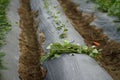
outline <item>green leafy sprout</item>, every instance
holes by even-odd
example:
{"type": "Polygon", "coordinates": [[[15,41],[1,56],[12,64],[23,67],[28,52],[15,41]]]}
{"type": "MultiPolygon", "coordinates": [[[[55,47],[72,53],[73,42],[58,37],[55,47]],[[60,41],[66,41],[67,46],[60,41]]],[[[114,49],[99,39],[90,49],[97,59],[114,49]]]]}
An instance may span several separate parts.
{"type": "MultiPolygon", "coordinates": [[[[67,32],[68,30],[65,24],[63,23],[61,22],[63,21],[58,20],[58,15],[61,13],[59,11],[54,14],[52,12],[49,8],[49,5],[48,0],[43,0],[44,2],[44,7],[51,16],[53,16],[53,20],[57,27],[56,30],[61,31],[63,32],[59,35],[60,40],[61,39],[67,38],[67,32]]],[[[55,8],[59,7],[57,6],[59,5],[55,6],[53,7],[55,8]]]]}
{"type": "Polygon", "coordinates": [[[48,9],[49,8],[49,4],[48,4],[47,0],[44,0],[44,8],[48,9]]]}
{"type": "Polygon", "coordinates": [[[117,27],[117,31],[120,32],[120,25],[117,27]]]}
{"type": "Polygon", "coordinates": [[[5,55],[5,53],[4,52],[0,52],[0,70],[6,69],[2,64],[2,59],[5,55]]]}
{"type": "Polygon", "coordinates": [[[0,0],[0,47],[1,47],[6,44],[5,43],[4,39],[7,32],[11,29],[11,25],[10,25],[8,20],[6,16],[6,7],[8,6],[9,0],[0,0]]]}
{"type": "Polygon", "coordinates": [[[93,58],[97,58],[95,59],[101,58],[101,51],[96,49],[96,47],[94,46],[90,47],[86,46],[81,46],[77,44],[73,44],[69,42],[68,42],[66,39],[62,45],[62,43],[58,43],[57,41],[57,43],[53,43],[48,46],[47,49],[51,50],[50,51],[47,55],[42,56],[41,61],[44,62],[44,61],[56,58],[58,58],[62,55],[61,54],[67,53],[66,54],[76,53],[74,54],[86,54],[93,58]]]}
{"type": "Polygon", "coordinates": [[[67,34],[65,32],[61,34],[59,36],[60,39],[67,38],[67,34]]]}
{"type": "Polygon", "coordinates": [[[91,0],[98,4],[98,9],[99,7],[102,11],[107,12],[108,12],[108,14],[112,16],[117,16],[120,20],[120,0],[91,0]]]}
{"type": "MultiPolygon", "coordinates": [[[[8,31],[11,30],[11,26],[6,16],[6,9],[9,3],[9,0],[0,0],[0,48],[7,43],[5,41],[5,36],[8,31]]],[[[0,53],[0,70],[6,69],[5,68],[2,64],[2,59],[5,55],[5,53],[1,52],[0,53]]]]}
{"type": "MultiPolygon", "coordinates": [[[[7,69],[5,68],[7,67],[3,66],[3,60],[2,59],[5,55],[5,53],[4,52],[0,52],[0,71],[3,70],[7,69]]],[[[1,79],[1,75],[0,73],[0,77],[1,79]]]]}

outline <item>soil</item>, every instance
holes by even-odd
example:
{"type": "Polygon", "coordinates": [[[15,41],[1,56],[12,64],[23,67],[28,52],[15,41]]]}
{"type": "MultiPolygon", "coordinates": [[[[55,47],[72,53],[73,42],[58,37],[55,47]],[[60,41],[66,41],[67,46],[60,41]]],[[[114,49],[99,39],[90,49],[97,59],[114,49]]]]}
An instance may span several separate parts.
{"type": "Polygon", "coordinates": [[[113,40],[109,40],[108,36],[104,34],[104,33],[103,29],[99,28],[94,27],[96,26],[91,26],[90,24],[94,19],[93,15],[87,14],[82,12],[77,9],[78,7],[77,5],[70,0],[58,0],[63,8],[64,11],[67,16],[71,22],[72,24],[75,28],[80,34],[84,39],[84,40],[88,46],[95,45],[95,42],[101,44],[97,46],[98,49],[102,49],[102,59],[98,61],[100,61],[100,65],[104,67],[113,78],[115,80],[119,80],[120,78],[120,43],[117,42],[113,40]]]}
{"type": "Polygon", "coordinates": [[[20,53],[19,64],[19,71],[18,69],[19,75],[21,80],[43,80],[43,75],[45,75],[44,72],[43,68],[41,68],[40,60],[41,52],[42,54],[42,49],[38,41],[37,36],[37,24],[36,26],[34,18],[36,15],[35,16],[35,12],[32,11],[30,7],[30,0],[21,0],[21,4],[19,9],[18,12],[20,16],[20,26],[21,30],[19,42],[20,49],[21,55],[20,53]]]}
{"type": "Polygon", "coordinates": [[[46,44],[45,43],[45,37],[44,33],[40,31],[38,34],[39,34],[39,37],[42,45],[46,44]]]}

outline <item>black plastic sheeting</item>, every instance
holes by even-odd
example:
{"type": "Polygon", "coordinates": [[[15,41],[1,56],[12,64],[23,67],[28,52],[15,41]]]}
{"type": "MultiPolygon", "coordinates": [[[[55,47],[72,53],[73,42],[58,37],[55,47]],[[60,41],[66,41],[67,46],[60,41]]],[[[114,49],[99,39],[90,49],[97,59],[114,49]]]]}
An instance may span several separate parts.
{"type": "MultiPolygon", "coordinates": [[[[31,0],[31,3],[33,10],[38,10],[39,12],[39,17],[40,21],[39,28],[45,35],[46,39],[44,46],[43,44],[44,48],[45,49],[50,43],[57,42],[62,42],[67,39],[68,41],[81,44],[81,45],[85,45],[85,44],[82,37],[81,37],[77,31],[75,31],[75,30],[72,25],[71,25],[69,21],[66,17],[64,13],[60,7],[54,8],[54,6],[60,6],[58,3],[58,2],[52,0],[51,2],[50,0],[51,5],[52,3],[53,5],[52,4],[50,8],[51,12],[51,15],[47,13],[49,12],[44,8],[44,4],[43,0],[39,0],[33,1],[31,0]],[[53,18],[54,18],[54,15],[58,16],[58,20],[62,22],[61,23],[65,25],[67,29],[68,29],[67,34],[68,37],[64,39],[61,39],[60,40],[59,35],[63,33],[62,31],[58,31],[56,28],[59,26],[57,25],[56,25],[53,18]],[[56,12],[61,12],[58,14],[56,14],[56,12]]],[[[47,1],[49,2],[49,0],[47,1]]]]}
{"type": "MultiPolygon", "coordinates": [[[[61,56],[62,57],[44,62],[43,66],[47,69],[47,74],[45,80],[113,80],[109,74],[101,67],[98,64],[95,60],[86,55],[74,54],[74,56],[65,54],[61,56]]],[[[45,34],[46,42],[45,40],[45,45],[43,45],[44,50],[47,51],[46,48],[50,43],[57,42],[62,42],[65,40],[63,39],[59,39],[59,34],[61,34],[61,32],[56,30],[56,26],[57,27],[54,22],[52,14],[53,15],[57,13],[59,10],[60,14],[58,15],[58,19],[67,26],[68,30],[67,34],[68,36],[69,37],[65,38],[71,42],[75,43],[79,43],[81,45],[85,45],[83,39],[73,27],[70,23],[66,16],[65,15],[58,2],[56,1],[58,0],[47,0],[48,2],[49,10],[51,10],[51,15],[49,15],[47,9],[44,8],[44,4],[43,0],[31,0],[31,6],[33,10],[38,10],[39,12],[39,18],[41,21],[39,25],[39,29],[45,34]],[[57,6],[57,8],[53,8],[56,6],[57,6]],[[67,23],[66,22],[65,24],[66,20],[68,20],[67,23]]]]}
{"type": "Polygon", "coordinates": [[[97,80],[95,79],[100,80],[112,80],[112,79],[105,70],[98,65],[97,62],[88,56],[84,55],[75,54],[74,56],[70,55],[64,55],[60,58],[59,59],[51,60],[45,63],[44,66],[47,68],[48,72],[47,70],[47,75],[45,80],[97,80]]]}

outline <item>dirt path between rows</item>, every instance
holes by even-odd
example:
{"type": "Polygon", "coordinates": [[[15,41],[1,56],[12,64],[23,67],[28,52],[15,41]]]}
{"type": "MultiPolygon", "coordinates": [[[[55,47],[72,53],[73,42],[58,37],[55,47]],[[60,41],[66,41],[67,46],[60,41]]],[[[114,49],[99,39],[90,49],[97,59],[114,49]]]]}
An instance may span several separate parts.
{"type": "Polygon", "coordinates": [[[89,46],[94,44],[94,42],[96,42],[100,44],[97,48],[102,49],[102,56],[103,56],[101,60],[99,60],[101,64],[101,66],[103,66],[110,74],[113,78],[115,80],[119,80],[120,78],[120,43],[119,43],[115,41],[109,40],[109,38],[104,33],[102,29],[98,28],[94,27],[96,26],[91,26],[90,24],[94,19],[93,15],[84,14],[77,9],[77,5],[69,0],[58,0],[63,8],[65,12],[65,13],[71,22],[72,24],[79,33],[81,34],[85,41],[88,46],[89,44],[89,46]]]}
{"type": "Polygon", "coordinates": [[[42,51],[42,46],[41,48],[39,41],[38,43],[37,34],[37,28],[38,24],[37,26],[35,19],[34,20],[35,16],[36,18],[37,12],[33,12],[31,9],[30,4],[30,0],[20,0],[20,7],[18,11],[19,12],[20,20],[20,26],[21,30],[19,42],[20,50],[21,55],[20,53],[19,64],[19,71],[18,69],[19,75],[21,80],[43,80],[42,71],[43,71],[41,67],[40,60],[41,55],[42,51]]]}

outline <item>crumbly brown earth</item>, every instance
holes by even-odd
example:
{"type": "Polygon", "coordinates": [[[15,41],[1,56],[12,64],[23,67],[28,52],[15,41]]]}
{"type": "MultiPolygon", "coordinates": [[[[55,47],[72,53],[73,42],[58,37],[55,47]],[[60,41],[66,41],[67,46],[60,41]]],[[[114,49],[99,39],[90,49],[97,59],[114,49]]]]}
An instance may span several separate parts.
{"type": "Polygon", "coordinates": [[[45,36],[43,32],[39,32],[39,35],[42,46],[43,45],[45,44],[45,36]]]}
{"type": "Polygon", "coordinates": [[[100,47],[99,45],[98,48],[103,50],[102,53],[102,60],[99,60],[101,64],[101,66],[103,66],[110,74],[113,78],[115,80],[119,80],[120,78],[120,43],[114,41],[110,41],[108,37],[104,34],[103,30],[99,28],[94,27],[96,26],[91,26],[90,24],[94,19],[92,15],[88,15],[84,14],[77,9],[78,6],[70,0],[58,0],[63,8],[64,11],[67,16],[77,31],[81,34],[85,41],[87,45],[93,45],[93,43],[94,41],[100,43],[100,47]]]}
{"type": "Polygon", "coordinates": [[[30,0],[20,0],[20,7],[18,11],[18,12],[20,16],[20,26],[21,30],[19,42],[20,49],[21,55],[20,53],[19,66],[19,71],[18,69],[19,75],[21,80],[43,80],[43,78],[42,74],[45,73],[42,71],[44,71],[41,67],[40,62],[40,58],[42,51],[41,46],[40,46],[38,41],[37,38],[37,28],[35,23],[34,25],[35,20],[34,22],[34,16],[32,10],[31,12],[30,4],[30,0]]]}

